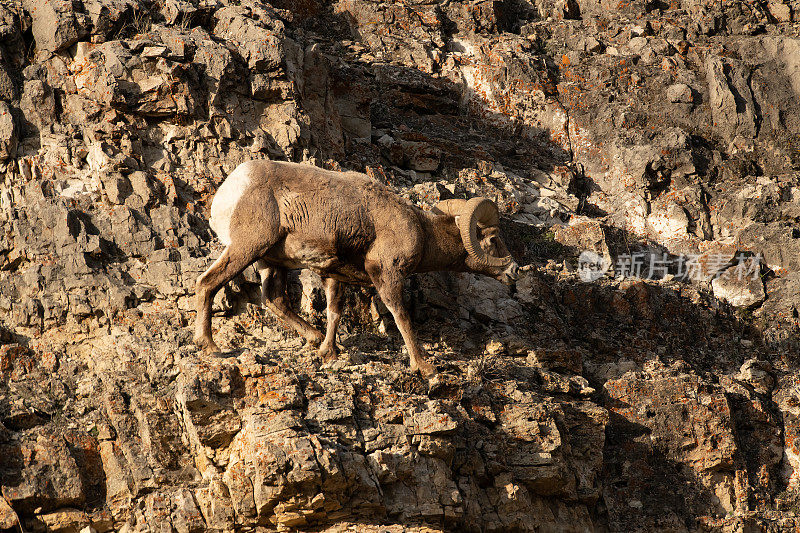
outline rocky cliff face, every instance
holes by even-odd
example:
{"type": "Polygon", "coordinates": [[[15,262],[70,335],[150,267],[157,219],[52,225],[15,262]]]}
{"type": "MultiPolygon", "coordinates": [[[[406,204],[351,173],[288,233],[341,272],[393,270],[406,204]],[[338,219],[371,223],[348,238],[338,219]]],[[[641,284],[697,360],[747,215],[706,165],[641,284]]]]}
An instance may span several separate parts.
{"type": "MultiPolygon", "coordinates": [[[[473,0],[384,2],[369,0],[25,0],[0,4],[0,379],[0,530],[73,532],[322,530],[327,531],[795,531],[800,525],[800,45],[800,1],[716,2],[701,0],[473,0]],[[191,346],[192,285],[221,250],[206,222],[211,198],[224,176],[244,160],[267,157],[363,171],[423,207],[449,197],[488,196],[500,204],[507,243],[528,272],[513,290],[471,274],[434,274],[410,278],[406,292],[425,346],[442,374],[429,383],[412,374],[391,320],[370,290],[352,289],[340,338],[344,354],[332,365],[320,366],[309,349],[258,306],[253,272],[238,279],[216,300],[215,339],[230,351],[220,358],[205,358],[191,346]],[[606,274],[588,283],[577,257],[586,250],[606,274]]],[[[319,324],[324,302],[315,277],[303,272],[292,283],[296,303],[319,324]]]]}

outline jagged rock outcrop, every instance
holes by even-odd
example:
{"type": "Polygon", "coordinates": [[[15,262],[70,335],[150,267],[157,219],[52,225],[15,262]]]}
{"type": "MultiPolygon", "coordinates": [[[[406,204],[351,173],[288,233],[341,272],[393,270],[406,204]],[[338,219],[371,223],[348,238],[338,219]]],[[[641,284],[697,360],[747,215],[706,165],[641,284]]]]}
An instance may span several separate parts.
{"type": "MultiPolygon", "coordinates": [[[[577,0],[412,2],[239,0],[27,0],[0,5],[0,460],[0,530],[63,531],[656,531],[793,531],[800,526],[800,322],[800,59],[797,0],[746,3],[577,0]],[[482,195],[499,203],[505,240],[527,272],[514,289],[472,274],[423,274],[407,281],[408,304],[440,376],[428,383],[410,372],[389,314],[367,288],[348,291],[340,360],[322,367],[310,350],[259,307],[254,272],[246,272],[215,299],[214,336],[227,351],[222,358],[203,358],[191,344],[193,282],[221,250],[206,222],[210,200],[226,174],[246,159],[270,157],[363,172],[425,208],[442,199],[482,195]]],[[[292,278],[291,297],[318,324],[325,304],[319,278],[304,271],[292,278]]]]}

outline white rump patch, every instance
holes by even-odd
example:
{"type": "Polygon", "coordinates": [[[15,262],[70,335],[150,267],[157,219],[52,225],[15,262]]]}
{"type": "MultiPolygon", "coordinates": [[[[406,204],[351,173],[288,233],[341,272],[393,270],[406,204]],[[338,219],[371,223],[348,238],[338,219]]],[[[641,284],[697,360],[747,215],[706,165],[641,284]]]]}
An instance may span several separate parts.
{"type": "Polygon", "coordinates": [[[250,183],[251,165],[247,162],[239,165],[224,181],[214,196],[211,207],[210,225],[223,245],[227,246],[231,244],[230,226],[231,218],[236,206],[250,183]]]}

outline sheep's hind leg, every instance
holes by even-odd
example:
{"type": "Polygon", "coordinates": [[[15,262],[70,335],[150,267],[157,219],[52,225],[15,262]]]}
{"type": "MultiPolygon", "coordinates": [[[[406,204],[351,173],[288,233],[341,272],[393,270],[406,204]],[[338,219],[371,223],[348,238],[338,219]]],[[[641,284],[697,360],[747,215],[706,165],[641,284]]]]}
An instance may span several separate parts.
{"type": "Polygon", "coordinates": [[[272,266],[260,259],[256,265],[261,279],[262,287],[262,296],[264,304],[274,314],[293,329],[309,343],[314,346],[319,346],[323,341],[323,335],[295,312],[290,306],[287,291],[287,270],[283,268],[272,266]]]}
{"type": "Polygon", "coordinates": [[[211,322],[211,310],[214,297],[218,290],[240,273],[256,259],[253,253],[228,246],[222,254],[205,273],[198,277],[196,284],[196,316],[194,341],[196,345],[209,355],[220,352],[212,337],[211,322]]]}
{"type": "Polygon", "coordinates": [[[324,362],[333,361],[338,355],[338,349],[336,345],[336,334],[342,313],[342,297],[341,282],[332,278],[326,278],[324,282],[327,304],[327,324],[325,338],[320,347],[318,353],[324,362]]]}

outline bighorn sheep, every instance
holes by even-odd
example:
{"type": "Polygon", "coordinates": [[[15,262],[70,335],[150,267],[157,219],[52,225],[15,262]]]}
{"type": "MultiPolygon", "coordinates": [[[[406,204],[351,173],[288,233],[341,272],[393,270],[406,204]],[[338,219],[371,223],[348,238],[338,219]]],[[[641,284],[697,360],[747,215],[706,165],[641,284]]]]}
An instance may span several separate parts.
{"type": "Polygon", "coordinates": [[[214,295],[224,285],[254,262],[260,274],[264,304],[314,346],[319,344],[319,353],[325,361],[337,356],[336,332],[341,315],[340,282],[372,284],[393,316],[409,352],[411,368],[429,377],[437,372],[425,359],[402,301],[403,281],[410,273],[442,270],[478,272],[511,285],[517,278],[519,268],[499,236],[499,213],[496,205],[488,199],[445,200],[428,212],[410,204],[364,174],[335,172],[304,164],[259,160],[240,164],[221,185],[212,202],[210,225],[226,248],[213,265],[197,279],[195,343],[209,354],[219,351],[211,334],[211,306],[214,295]],[[290,309],[286,289],[287,269],[309,268],[323,277],[327,301],[327,330],[324,336],[290,309]]]}

